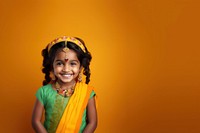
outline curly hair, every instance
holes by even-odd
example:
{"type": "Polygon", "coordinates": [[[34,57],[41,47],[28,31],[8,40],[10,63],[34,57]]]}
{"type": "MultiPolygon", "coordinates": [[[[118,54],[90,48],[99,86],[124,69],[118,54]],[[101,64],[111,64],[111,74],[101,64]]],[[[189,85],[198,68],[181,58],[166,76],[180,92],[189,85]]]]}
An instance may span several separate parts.
{"type": "MultiPolygon", "coordinates": [[[[44,49],[42,50],[43,62],[43,67],[42,71],[45,75],[45,80],[44,78],[43,85],[44,85],[48,84],[52,79],[51,80],[50,74],[53,70],[53,64],[56,54],[58,50],[66,47],[66,45],[64,41],[60,42],[59,42],[53,45],[49,51],[48,50],[48,46],[44,49]]],[[[67,47],[70,49],[74,50],[76,52],[78,60],[79,60],[80,64],[84,69],[83,73],[86,77],[86,82],[84,83],[88,84],[90,81],[90,74],[91,76],[90,69],[90,64],[92,57],[90,53],[87,49],[83,40],[79,38],[75,37],[78,40],[84,45],[85,49],[86,52],[83,52],[83,51],[79,46],[72,42],[67,42],[67,47]]]]}

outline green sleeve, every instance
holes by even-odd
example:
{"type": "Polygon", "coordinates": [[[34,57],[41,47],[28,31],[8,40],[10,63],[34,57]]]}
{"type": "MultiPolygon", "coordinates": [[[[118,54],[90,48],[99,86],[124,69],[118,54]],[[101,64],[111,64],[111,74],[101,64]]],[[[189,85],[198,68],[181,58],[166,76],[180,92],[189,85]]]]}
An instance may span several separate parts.
{"type": "Polygon", "coordinates": [[[41,103],[42,104],[44,105],[44,96],[42,95],[44,95],[42,87],[38,89],[36,93],[36,96],[37,98],[41,103]]]}
{"type": "Polygon", "coordinates": [[[93,89],[90,95],[90,98],[94,97],[96,94],[93,89]]]}

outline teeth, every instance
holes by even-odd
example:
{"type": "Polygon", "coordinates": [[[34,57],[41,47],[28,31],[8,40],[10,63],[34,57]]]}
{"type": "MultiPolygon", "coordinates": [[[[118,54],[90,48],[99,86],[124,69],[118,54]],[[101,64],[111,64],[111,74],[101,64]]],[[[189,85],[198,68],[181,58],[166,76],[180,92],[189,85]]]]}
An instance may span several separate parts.
{"type": "Polygon", "coordinates": [[[63,76],[68,77],[72,76],[70,75],[72,74],[63,74],[63,76]]]}

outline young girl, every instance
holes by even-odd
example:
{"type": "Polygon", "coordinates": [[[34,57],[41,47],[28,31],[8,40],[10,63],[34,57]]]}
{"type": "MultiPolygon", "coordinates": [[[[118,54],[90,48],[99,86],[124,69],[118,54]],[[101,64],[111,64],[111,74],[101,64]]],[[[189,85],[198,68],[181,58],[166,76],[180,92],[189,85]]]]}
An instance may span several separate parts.
{"type": "Polygon", "coordinates": [[[93,87],[89,86],[88,84],[90,80],[90,69],[89,67],[91,59],[92,58],[84,43],[81,39],[72,37],[68,37],[64,36],[56,39],[49,44],[47,46],[42,52],[43,60],[43,67],[42,71],[45,75],[45,79],[43,82],[43,87],[39,88],[36,94],[36,100],[33,112],[32,119],[32,125],[36,133],[82,133],[93,133],[97,126],[97,114],[95,100],[96,96],[93,87]],[[44,124],[42,124],[41,120],[44,108],[45,114],[44,124]]]}

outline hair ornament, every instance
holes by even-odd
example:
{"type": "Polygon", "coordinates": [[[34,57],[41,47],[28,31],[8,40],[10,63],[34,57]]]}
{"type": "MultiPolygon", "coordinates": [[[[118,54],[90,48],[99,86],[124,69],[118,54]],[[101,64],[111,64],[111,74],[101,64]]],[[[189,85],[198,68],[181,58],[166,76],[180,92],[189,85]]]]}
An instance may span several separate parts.
{"type": "Polygon", "coordinates": [[[84,45],[77,39],[73,37],[64,36],[62,37],[57,38],[50,43],[48,45],[48,53],[50,51],[51,47],[55,44],[60,42],[65,41],[65,45],[67,48],[67,42],[71,42],[74,43],[82,49],[85,54],[86,51],[84,45]]]}

